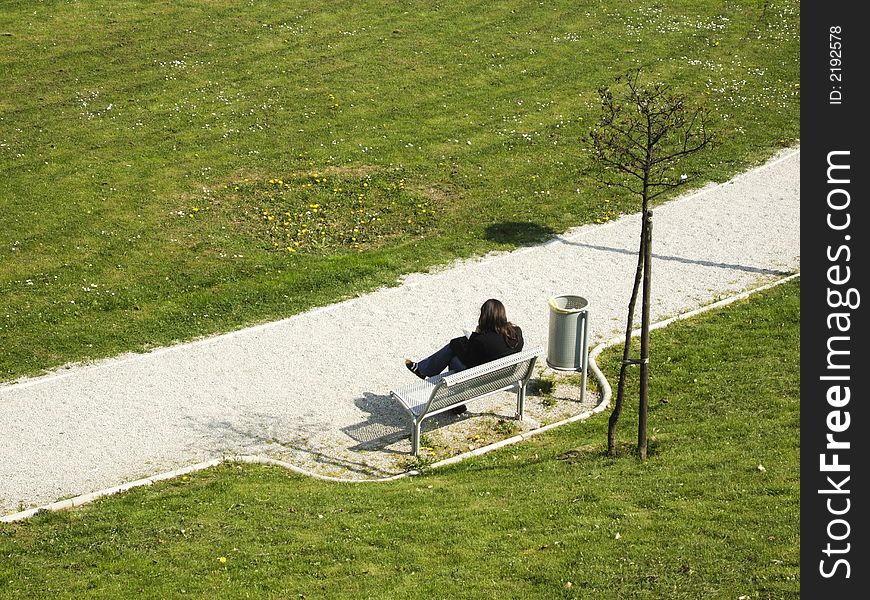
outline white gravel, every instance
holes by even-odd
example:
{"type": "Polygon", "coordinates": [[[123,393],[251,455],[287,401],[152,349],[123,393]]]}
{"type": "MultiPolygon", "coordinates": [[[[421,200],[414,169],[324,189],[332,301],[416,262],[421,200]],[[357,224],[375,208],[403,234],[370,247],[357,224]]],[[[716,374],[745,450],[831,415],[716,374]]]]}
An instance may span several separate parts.
{"type": "MultiPolygon", "coordinates": [[[[37,378],[0,386],[0,410],[4,416],[0,444],[0,512],[47,503],[63,497],[87,493],[208,459],[235,454],[266,454],[323,474],[365,478],[400,472],[409,447],[406,416],[388,396],[391,387],[410,381],[403,357],[422,357],[475,321],[481,303],[492,296],[504,300],[510,319],[523,327],[527,344],[546,347],[549,297],[562,293],[578,294],[590,300],[591,344],[620,333],[634,271],[639,228],[639,215],[630,215],[606,224],[580,227],[543,245],[458,263],[436,273],[411,275],[401,285],[272,323],[140,355],[127,355],[90,365],[74,366],[37,378]]],[[[653,322],[800,270],[800,149],[788,149],[765,164],[730,181],[676,199],[654,210],[653,322]]],[[[476,412],[512,415],[510,395],[480,409],[471,405],[476,412]]],[[[474,416],[443,423],[471,431],[481,420],[474,416]]],[[[540,421],[559,419],[538,404],[530,407],[531,416],[540,421]]]]}

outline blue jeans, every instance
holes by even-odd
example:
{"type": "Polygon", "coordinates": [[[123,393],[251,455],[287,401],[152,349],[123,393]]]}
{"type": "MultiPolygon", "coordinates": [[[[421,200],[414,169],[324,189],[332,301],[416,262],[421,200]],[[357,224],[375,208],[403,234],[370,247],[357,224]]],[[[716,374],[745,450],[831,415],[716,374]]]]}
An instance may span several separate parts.
{"type": "Polygon", "coordinates": [[[430,377],[440,373],[449,366],[450,371],[461,371],[467,368],[454,353],[448,344],[430,356],[421,360],[417,364],[417,372],[424,377],[430,377]]]}

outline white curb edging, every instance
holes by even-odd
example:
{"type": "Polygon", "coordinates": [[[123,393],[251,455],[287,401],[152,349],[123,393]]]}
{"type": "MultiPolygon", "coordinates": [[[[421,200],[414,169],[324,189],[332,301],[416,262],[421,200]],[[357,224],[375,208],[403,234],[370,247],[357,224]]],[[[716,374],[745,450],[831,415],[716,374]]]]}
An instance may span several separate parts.
{"type": "MultiPolygon", "coordinates": [[[[411,470],[388,477],[373,479],[352,479],[335,477],[314,473],[287,462],[260,455],[244,455],[218,458],[87,494],[14,513],[0,517],[0,523],[11,523],[24,520],[40,513],[64,510],[90,503],[97,499],[123,492],[135,488],[178,477],[217,466],[225,462],[235,462],[278,466],[301,475],[309,476],[319,480],[337,483],[379,483],[388,482],[421,474],[420,470],[411,470]]],[[[585,419],[608,408],[612,394],[612,388],[597,364],[595,359],[605,348],[624,342],[624,337],[618,336],[598,344],[589,354],[589,368],[601,387],[601,397],[599,403],[592,409],[557,422],[433,463],[428,468],[436,468],[458,463],[468,458],[482,455],[497,449],[523,441],[561,426],[585,419]]],[[[801,276],[798,272],[779,280],[652,324],[650,330],[663,328],[677,321],[686,319],[708,311],[723,307],[754,294],[788,282],[801,276]]],[[[635,329],[631,334],[634,338],[640,334],[641,329],[635,329]]]]}

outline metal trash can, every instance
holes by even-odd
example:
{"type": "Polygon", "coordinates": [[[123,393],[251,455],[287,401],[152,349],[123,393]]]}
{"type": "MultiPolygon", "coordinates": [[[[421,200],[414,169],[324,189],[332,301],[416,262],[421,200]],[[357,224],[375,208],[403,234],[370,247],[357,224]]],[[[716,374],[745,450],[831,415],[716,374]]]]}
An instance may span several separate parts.
{"type": "Polygon", "coordinates": [[[581,403],[585,396],[588,356],[589,303],[587,299],[574,295],[560,295],[549,298],[548,304],[550,308],[548,346],[546,361],[547,365],[556,370],[582,372],[581,403]]]}

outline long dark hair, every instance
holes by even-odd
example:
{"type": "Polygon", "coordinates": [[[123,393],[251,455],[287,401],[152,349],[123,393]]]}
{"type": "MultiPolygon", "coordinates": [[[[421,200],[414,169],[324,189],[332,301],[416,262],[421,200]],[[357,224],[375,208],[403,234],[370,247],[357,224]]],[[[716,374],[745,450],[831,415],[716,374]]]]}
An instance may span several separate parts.
{"type": "Polygon", "coordinates": [[[515,347],[518,343],[518,336],[514,325],[507,320],[505,307],[498,299],[489,299],[482,305],[478,325],[480,333],[492,332],[496,332],[502,335],[509,347],[515,347]]]}

